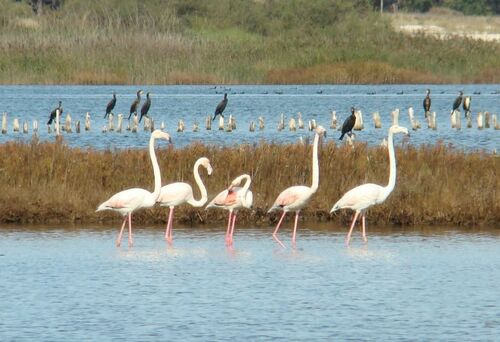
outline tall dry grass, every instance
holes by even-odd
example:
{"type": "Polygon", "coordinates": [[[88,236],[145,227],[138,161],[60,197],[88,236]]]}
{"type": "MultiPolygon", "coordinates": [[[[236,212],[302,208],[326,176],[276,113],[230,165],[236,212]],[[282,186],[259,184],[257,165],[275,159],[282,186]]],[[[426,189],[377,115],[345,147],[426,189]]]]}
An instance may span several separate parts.
{"type": "MultiPolygon", "coordinates": [[[[140,187],[152,190],[153,184],[152,168],[147,150],[100,151],[71,148],[62,143],[40,143],[34,140],[30,145],[14,142],[0,145],[0,180],[2,187],[0,198],[0,223],[16,222],[23,223],[78,222],[87,223],[120,220],[119,215],[112,212],[94,212],[97,206],[116,192],[127,188],[140,187]]],[[[462,226],[483,225],[498,227],[500,220],[500,178],[498,174],[500,163],[498,156],[484,152],[466,153],[443,144],[422,147],[400,146],[396,152],[398,171],[396,188],[386,202],[369,210],[368,219],[371,224],[419,225],[450,224],[462,226]]],[[[292,185],[311,184],[311,146],[296,145],[277,145],[262,143],[253,146],[247,145],[220,148],[194,144],[181,150],[161,144],[157,150],[163,184],[178,181],[186,181],[194,185],[192,168],[197,158],[205,156],[211,160],[214,171],[210,178],[201,172],[211,198],[228,186],[231,180],[242,173],[249,173],[253,180],[251,188],[254,193],[254,210],[241,210],[240,220],[260,225],[272,224],[277,217],[266,215],[267,210],[281,191],[292,185]]],[[[328,141],[320,146],[320,188],[303,214],[306,219],[323,221],[330,220],[338,224],[347,224],[352,214],[346,210],[330,217],[329,210],[342,194],[353,187],[366,182],[387,183],[389,170],[387,150],[383,148],[369,148],[361,143],[354,149],[328,141]]],[[[226,219],[226,212],[215,210],[206,211],[185,205],[178,208],[175,219],[184,223],[221,222],[226,219]]],[[[149,210],[144,210],[135,215],[135,222],[166,223],[167,209],[156,207],[149,210]]]]}

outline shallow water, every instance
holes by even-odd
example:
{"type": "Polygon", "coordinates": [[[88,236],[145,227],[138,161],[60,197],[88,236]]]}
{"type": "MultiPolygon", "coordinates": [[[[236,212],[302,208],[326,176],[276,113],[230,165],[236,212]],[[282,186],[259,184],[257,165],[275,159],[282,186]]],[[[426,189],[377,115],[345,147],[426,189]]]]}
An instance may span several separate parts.
{"type": "Polygon", "coordinates": [[[40,139],[53,141],[55,136],[47,133],[46,123],[51,110],[56,107],[59,100],[63,102],[64,114],[71,113],[73,122],[80,119],[83,133],[65,134],[65,140],[70,146],[102,148],[146,148],[149,135],[141,129],[136,134],[125,131],[120,134],[113,131],[103,135],[102,127],[107,123],[103,116],[112,92],[116,91],[118,100],[114,112],[128,115],[130,106],[138,89],[153,92],[150,113],[158,128],[163,121],[173,138],[174,146],[181,147],[196,141],[211,144],[257,143],[263,140],[278,143],[293,143],[313,135],[306,130],[288,131],[288,121],[300,111],[307,127],[308,120],[315,119],[317,123],[327,127],[329,139],[337,139],[340,134],[330,130],[331,112],[336,110],[339,128],[350,113],[350,107],[354,106],[363,112],[365,130],[356,133],[356,140],[378,146],[386,135],[391,119],[391,111],[400,107],[400,124],[410,128],[407,110],[410,105],[414,108],[415,116],[421,123],[423,128],[413,133],[407,143],[416,145],[433,144],[439,140],[467,150],[484,149],[490,151],[500,148],[500,133],[492,128],[477,130],[476,113],[487,111],[500,115],[500,84],[474,84],[470,85],[275,85],[204,86],[47,86],[0,86],[0,112],[8,112],[9,133],[0,135],[0,143],[15,140],[29,141],[32,137],[31,126],[33,120],[38,120],[40,139]],[[463,90],[465,95],[472,97],[473,128],[467,130],[464,118],[460,132],[451,128],[449,117],[452,105],[459,90],[463,90]],[[204,126],[206,115],[212,115],[224,92],[228,93],[229,102],[224,113],[227,118],[231,114],[236,118],[237,130],[230,133],[218,130],[216,120],[211,131],[207,131],[204,126]],[[422,103],[427,88],[431,89],[432,105],[431,110],[437,113],[437,131],[428,129],[423,117],[422,103]],[[12,121],[17,116],[22,124],[26,120],[30,127],[30,134],[12,133],[12,121]],[[249,132],[248,128],[252,120],[257,125],[259,115],[265,119],[266,125],[263,131],[249,132]],[[92,118],[92,129],[88,133],[83,130],[84,114],[90,111],[92,118]],[[382,121],[382,129],[374,129],[371,114],[376,111],[380,113],[382,121]],[[278,132],[276,127],[281,113],[285,114],[285,130],[278,132]],[[181,119],[186,123],[186,130],[181,133],[176,132],[177,123],[181,119]],[[192,125],[196,120],[200,127],[198,132],[192,132],[192,125]]]}
{"type": "MultiPolygon", "coordinates": [[[[406,231],[369,229],[367,246],[361,243],[358,231],[354,233],[351,248],[344,247],[345,229],[318,229],[304,223],[299,233],[297,248],[281,249],[270,237],[271,228],[236,228],[234,249],[227,249],[223,243],[224,227],[174,229],[174,247],[168,247],[163,240],[161,226],[135,229],[135,246],[118,248],[114,246],[117,229],[88,227],[65,229],[48,227],[36,229],[18,227],[0,228],[0,341],[118,340],[163,341],[316,340],[497,340],[500,335],[500,235],[498,231],[462,232],[437,228],[406,231]]],[[[290,230],[288,224],[280,234],[289,247],[290,230]]]]}

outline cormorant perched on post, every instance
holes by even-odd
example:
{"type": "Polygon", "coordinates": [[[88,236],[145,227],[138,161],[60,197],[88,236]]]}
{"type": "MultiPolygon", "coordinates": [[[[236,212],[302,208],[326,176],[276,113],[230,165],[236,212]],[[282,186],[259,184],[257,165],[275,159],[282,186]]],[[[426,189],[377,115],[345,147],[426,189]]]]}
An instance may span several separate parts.
{"type": "Polygon", "coordinates": [[[463,91],[461,91],[460,90],[459,95],[455,100],[453,104],[453,107],[452,112],[458,109],[462,101],[463,91]]]}
{"type": "Polygon", "coordinates": [[[352,130],[355,124],[356,120],[355,112],[355,108],[353,107],[351,107],[351,114],[344,122],[342,126],[342,133],[339,139],[340,140],[342,140],[345,134],[348,133],[350,137],[352,134],[352,130]]]}
{"type": "Polygon", "coordinates": [[[213,122],[217,116],[218,115],[222,115],[220,116],[224,117],[223,114],[222,114],[226,106],[228,101],[227,97],[227,93],[224,94],[224,99],[218,104],[215,110],[214,116],[212,120],[213,122]]]}
{"type": "Polygon", "coordinates": [[[431,102],[430,93],[430,89],[427,89],[427,93],[425,98],[423,102],[423,105],[425,118],[427,118],[430,112],[431,102]]]}
{"type": "Polygon", "coordinates": [[[151,103],[150,94],[148,91],[146,95],[146,100],[141,109],[141,114],[140,116],[139,121],[140,123],[144,115],[149,118],[149,117],[147,114],[149,110],[151,103]]]}
{"type": "Polygon", "coordinates": [[[463,100],[463,108],[465,112],[465,115],[466,117],[469,112],[470,114],[470,111],[471,97],[469,96],[465,96],[463,100]]]}
{"type": "Polygon", "coordinates": [[[116,104],[116,94],[117,93],[113,92],[113,97],[111,101],[107,104],[106,111],[104,118],[106,118],[111,112],[114,108],[116,104]]]}
{"type": "Polygon", "coordinates": [[[132,114],[137,114],[137,108],[140,102],[141,98],[142,90],[138,90],[140,91],[137,91],[137,96],[135,100],[133,102],[130,108],[130,113],[128,119],[129,121],[132,114]]]}
{"type": "Polygon", "coordinates": [[[63,111],[62,105],[62,101],[59,101],[58,107],[57,107],[51,111],[50,115],[49,120],[47,123],[47,125],[51,125],[54,120],[55,120],[56,116],[56,111],[59,110],[59,115],[62,115],[63,111]]]}

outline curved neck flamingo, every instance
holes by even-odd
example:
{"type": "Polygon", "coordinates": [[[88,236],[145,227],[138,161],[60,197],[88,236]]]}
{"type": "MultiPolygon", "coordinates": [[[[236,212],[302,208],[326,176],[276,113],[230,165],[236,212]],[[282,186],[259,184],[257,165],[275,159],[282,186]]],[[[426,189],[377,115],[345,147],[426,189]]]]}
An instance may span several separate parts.
{"type": "Polygon", "coordinates": [[[396,163],[394,147],[393,140],[393,134],[394,134],[392,129],[389,130],[388,139],[388,148],[390,168],[389,180],[388,185],[383,188],[383,190],[381,198],[382,201],[386,199],[393,190],[394,190],[396,182],[396,163]]]}
{"type": "Polygon", "coordinates": [[[247,201],[247,196],[251,183],[251,178],[248,174],[244,174],[235,179],[235,180],[232,185],[240,185],[242,180],[245,180],[245,183],[241,191],[241,199],[243,206],[248,207],[249,207],[249,205],[247,201]]]}
{"type": "Polygon", "coordinates": [[[202,159],[199,159],[195,164],[193,169],[195,181],[201,193],[201,197],[199,200],[195,200],[194,198],[188,201],[187,203],[194,207],[200,207],[204,205],[207,201],[208,200],[208,196],[206,188],[199,174],[199,167],[202,163],[202,159]]]}
{"type": "Polygon", "coordinates": [[[152,163],[154,175],[154,190],[152,194],[155,200],[159,197],[161,189],[161,177],[160,170],[157,159],[154,149],[155,141],[155,134],[152,134],[150,138],[149,145],[149,150],[150,158],[152,163]]]}
{"type": "Polygon", "coordinates": [[[318,152],[319,134],[317,131],[314,138],[313,146],[313,150],[312,169],[312,181],[311,190],[313,193],[317,191],[319,184],[319,173],[318,152]]]}

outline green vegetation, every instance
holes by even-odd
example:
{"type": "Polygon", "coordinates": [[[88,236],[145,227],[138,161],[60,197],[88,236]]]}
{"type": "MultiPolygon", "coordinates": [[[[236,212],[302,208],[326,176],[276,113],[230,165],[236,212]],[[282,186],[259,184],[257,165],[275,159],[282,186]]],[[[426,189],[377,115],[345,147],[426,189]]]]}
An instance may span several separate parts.
{"type": "Polygon", "coordinates": [[[409,36],[394,30],[389,18],[373,10],[371,0],[348,1],[334,0],[130,0],[66,0],[57,11],[45,11],[43,15],[35,15],[26,3],[7,0],[0,0],[0,83],[7,84],[124,84],[303,83],[397,83],[500,82],[500,44],[461,38],[442,40],[421,35],[409,36]]]}
{"type": "MultiPolygon", "coordinates": [[[[0,223],[71,223],[120,222],[121,216],[112,212],[95,212],[96,207],[113,194],[127,188],[138,187],[153,190],[153,174],[147,150],[99,151],[70,148],[63,143],[40,143],[36,140],[29,144],[12,142],[0,145],[0,181],[2,185],[0,200],[0,223]]],[[[384,203],[371,209],[368,216],[369,224],[389,225],[413,225],[498,226],[500,219],[500,179],[497,175],[500,165],[498,156],[485,152],[467,153],[442,144],[417,148],[408,145],[396,149],[398,169],[396,189],[384,203]]],[[[278,145],[262,143],[255,146],[242,145],[237,147],[223,148],[194,144],[181,150],[163,146],[157,150],[163,184],[178,181],[186,181],[194,185],[192,168],[197,158],[204,156],[209,158],[215,171],[209,178],[201,171],[210,199],[227,187],[236,176],[246,172],[252,176],[252,190],[254,194],[254,211],[241,210],[238,220],[259,225],[272,225],[276,217],[265,214],[280,192],[291,185],[311,184],[311,146],[295,145],[278,145]]],[[[387,184],[389,170],[387,150],[381,147],[371,148],[359,143],[354,149],[346,145],[339,146],[329,140],[319,148],[320,176],[320,188],[303,214],[307,220],[329,221],[334,225],[346,225],[353,214],[346,209],[331,217],[328,213],[332,206],[347,190],[366,182],[387,184]]],[[[176,209],[176,221],[187,223],[224,222],[228,214],[221,210],[205,210],[184,205],[176,209]]],[[[145,223],[166,223],[167,208],[157,208],[139,211],[133,221],[145,223]]]]}

